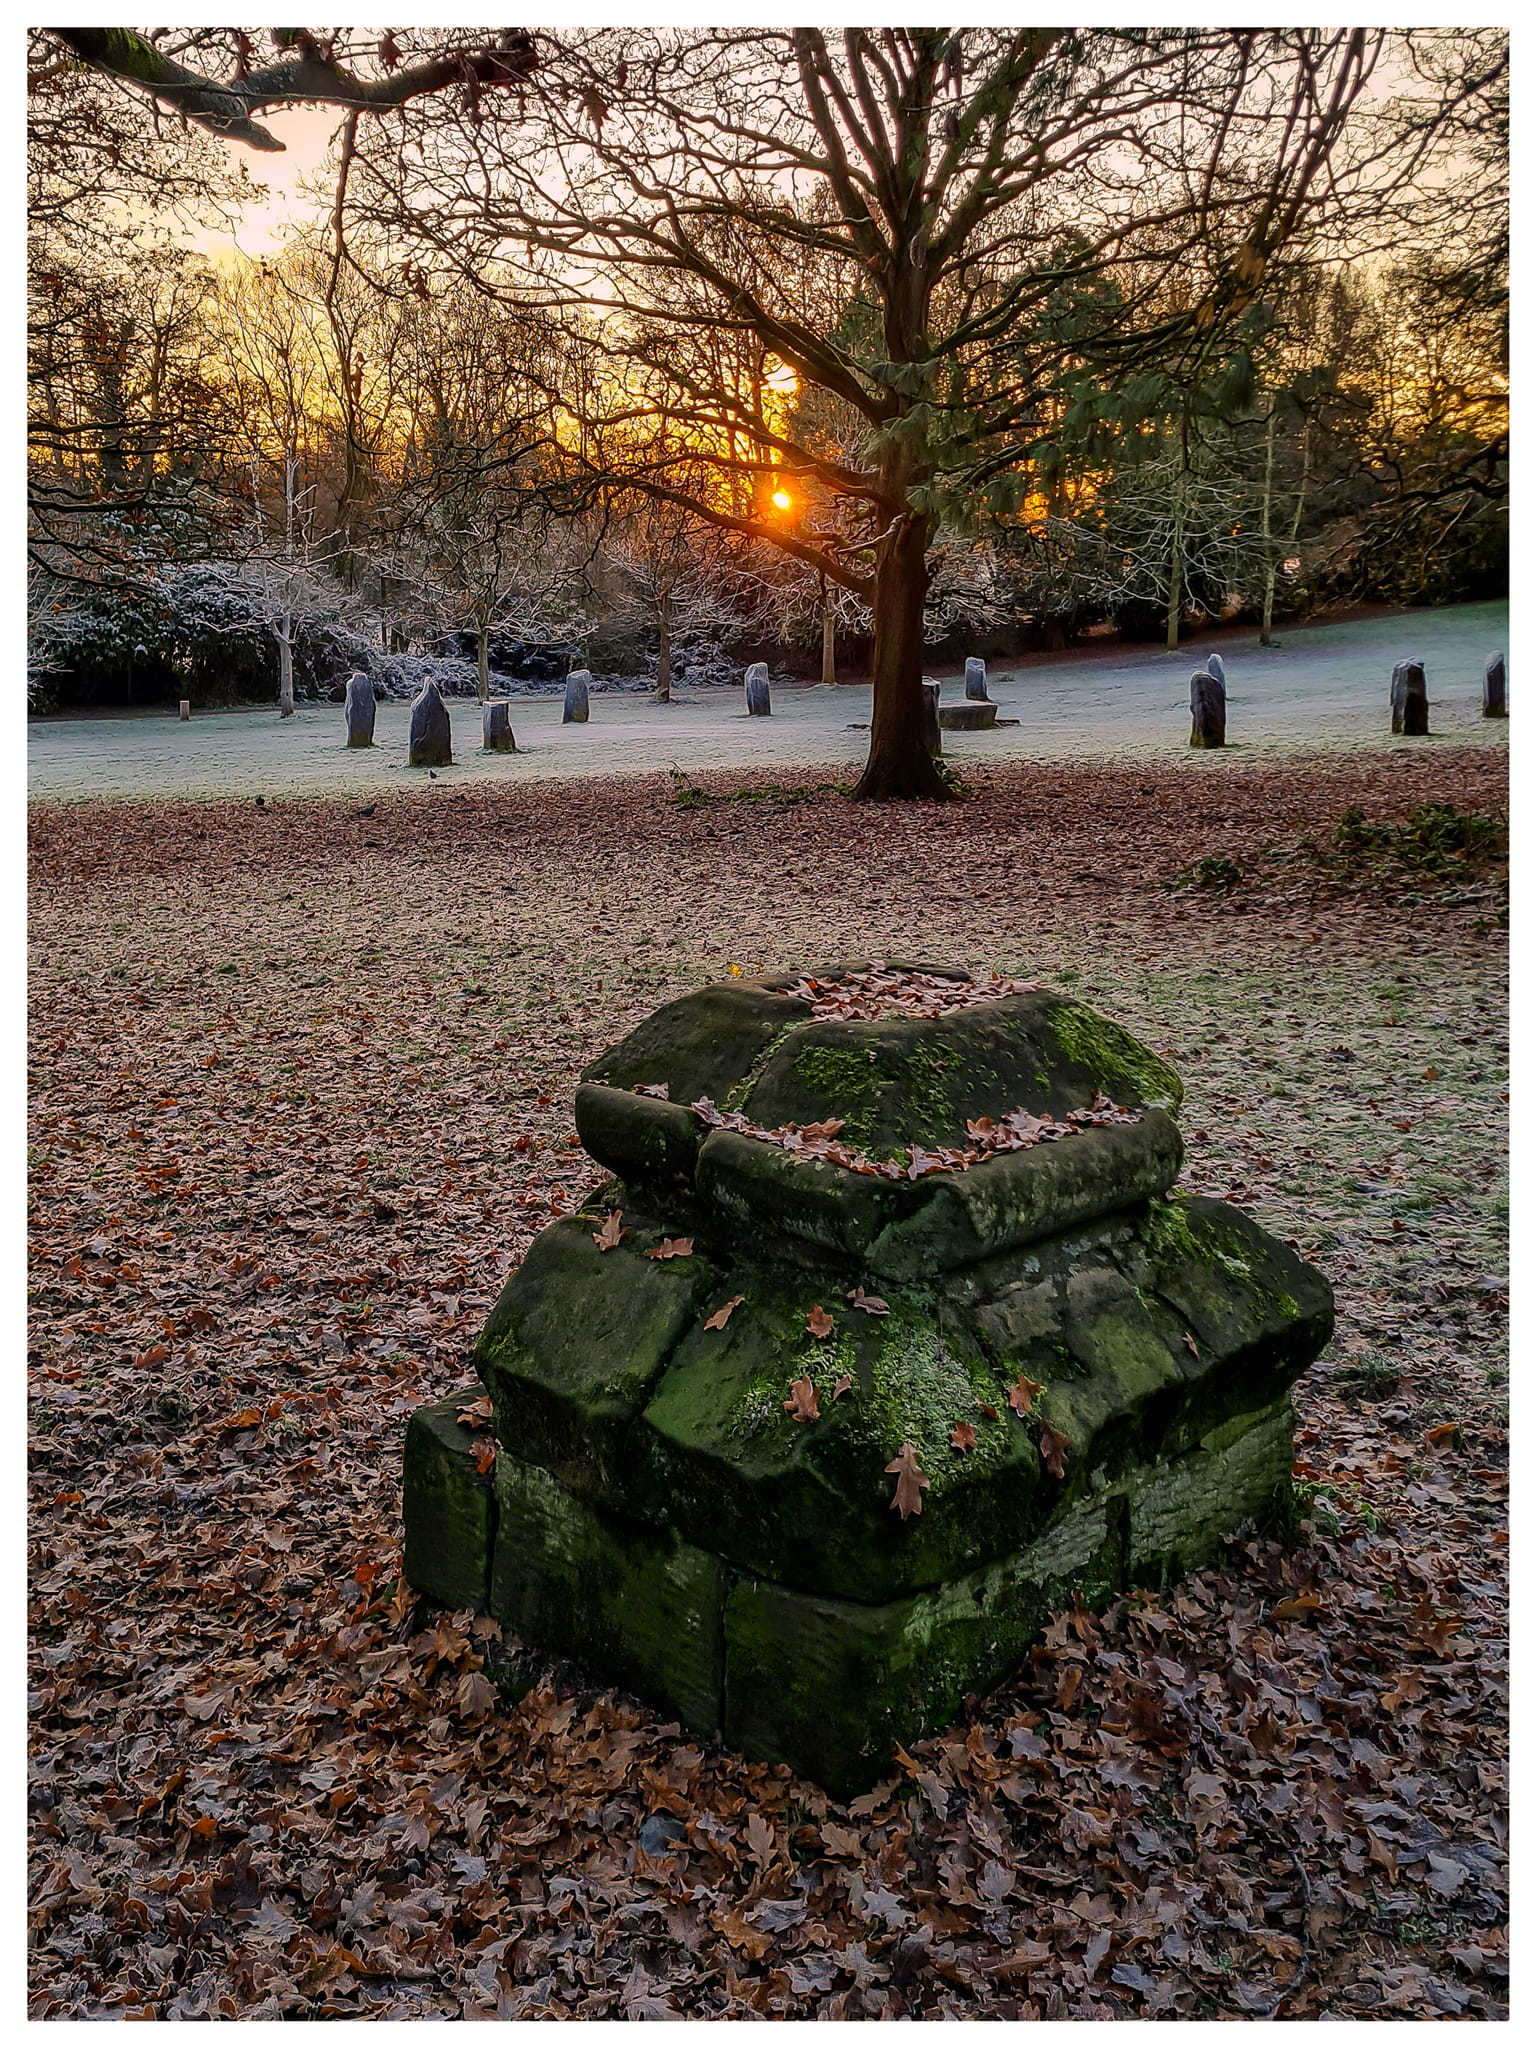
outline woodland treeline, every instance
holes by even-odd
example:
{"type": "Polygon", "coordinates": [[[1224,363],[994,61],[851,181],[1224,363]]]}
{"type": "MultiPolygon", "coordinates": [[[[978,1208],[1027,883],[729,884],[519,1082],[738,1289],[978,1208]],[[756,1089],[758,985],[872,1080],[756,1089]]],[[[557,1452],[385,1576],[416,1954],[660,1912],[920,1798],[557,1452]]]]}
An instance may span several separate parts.
{"type": "Polygon", "coordinates": [[[1097,627],[1170,642],[1219,616],[1272,624],[1351,600],[1438,604],[1506,589],[1507,41],[1496,31],[852,31],[834,48],[810,31],[604,31],[573,51],[544,38],[444,46],[437,30],[347,49],[306,31],[37,32],[30,91],[31,696],[35,705],[304,694],[387,652],[455,653],[491,676],[563,672],[566,659],[668,683],[697,664],[771,653],[808,672],[869,673],[893,705],[926,659],[1066,644],[1097,627]],[[249,111],[303,95],[337,106],[340,187],[331,209],[274,260],[213,263],[188,247],[191,227],[239,217],[261,165],[249,111]]]}

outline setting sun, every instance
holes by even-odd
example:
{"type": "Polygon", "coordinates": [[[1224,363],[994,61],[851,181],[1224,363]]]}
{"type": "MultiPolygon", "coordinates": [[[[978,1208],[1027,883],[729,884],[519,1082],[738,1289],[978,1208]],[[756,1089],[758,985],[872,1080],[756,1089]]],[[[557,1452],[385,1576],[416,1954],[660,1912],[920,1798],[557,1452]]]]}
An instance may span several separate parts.
{"type": "Polygon", "coordinates": [[[772,496],[772,503],[778,510],[788,510],[792,504],[791,496],[785,491],[781,489],[774,492],[772,496]]]}

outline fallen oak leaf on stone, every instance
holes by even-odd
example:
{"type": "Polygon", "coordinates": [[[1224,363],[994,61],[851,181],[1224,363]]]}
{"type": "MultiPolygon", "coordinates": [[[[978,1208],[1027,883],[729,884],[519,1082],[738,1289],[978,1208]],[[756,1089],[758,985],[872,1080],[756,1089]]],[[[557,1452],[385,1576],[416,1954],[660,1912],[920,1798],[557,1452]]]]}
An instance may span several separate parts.
{"type": "Polygon", "coordinates": [[[845,1373],[838,1376],[834,1384],[833,1393],[834,1402],[852,1389],[853,1383],[851,1376],[845,1373]]]}
{"type": "Polygon", "coordinates": [[[819,1339],[824,1339],[831,1334],[833,1327],[832,1318],[819,1303],[813,1305],[806,1318],[806,1327],[811,1335],[819,1339]]]}
{"type": "Polygon", "coordinates": [[[456,1411],[456,1418],[460,1426],[471,1431],[489,1428],[493,1419],[492,1404],[489,1395],[481,1394],[456,1411]]]}
{"type": "Polygon", "coordinates": [[[662,1243],[647,1253],[647,1257],[656,1260],[669,1260],[673,1258],[691,1256],[693,1252],[693,1239],[688,1237],[662,1239],[662,1243]]]}
{"type": "Polygon", "coordinates": [[[958,1451],[967,1452],[973,1449],[977,1440],[977,1433],[973,1424],[961,1423],[955,1427],[950,1438],[951,1446],[958,1451]]]}
{"type": "Polygon", "coordinates": [[[805,1375],[791,1383],[788,1397],[781,1405],[797,1421],[805,1422],[819,1419],[819,1399],[814,1383],[805,1375]]]}
{"type": "Polygon", "coordinates": [[[593,1240],[600,1253],[605,1253],[617,1247],[621,1239],[628,1234],[621,1226],[622,1210],[613,1210],[606,1213],[601,1230],[592,1234],[593,1240]]]}
{"type": "Polygon", "coordinates": [[[867,1294],[861,1286],[856,1286],[847,1293],[846,1298],[853,1307],[869,1315],[883,1316],[889,1313],[889,1305],[886,1300],[876,1295],[867,1294]]]}
{"type": "Polygon", "coordinates": [[[478,1475],[483,1477],[488,1475],[495,1465],[497,1453],[496,1445],[494,1439],[486,1438],[477,1445],[475,1453],[475,1468],[478,1475]]]}
{"type": "Polygon", "coordinates": [[[706,1319],[703,1327],[708,1330],[723,1330],[737,1307],[743,1303],[745,1297],[740,1294],[727,1300],[716,1312],[706,1319]]]}
{"type": "Polygon", "coordinates": [[[1034,1381],[1021,1372],[1017,1380],[1008,1390],[1007,1396],[1010,1407],[1021,1417],[1030,1413],[1034,1398],[1042,1391],[1042,1384],[1034,1381]]]}
{"type": "Polygon", "coordinates": [[[1060,1480],[1065,1477],[1065,1453],[1070,1447],[1070,1440],[1052,1427],[1049,1423],[1042,1424],[1039,1447],[1042,1459],[1052,1477],[1060,1480]]]}
{"type": "Polygon", "coordinates": [[[911,1442],[904,1442],[895,1457],[885,1467],[886,1474],[895,1476],[896,1484],[890,1505],[905,1520],[922,1512],[922,1491],[930,1487],[931,1482],[921,1469],[916,1448],[911,1442]]]}

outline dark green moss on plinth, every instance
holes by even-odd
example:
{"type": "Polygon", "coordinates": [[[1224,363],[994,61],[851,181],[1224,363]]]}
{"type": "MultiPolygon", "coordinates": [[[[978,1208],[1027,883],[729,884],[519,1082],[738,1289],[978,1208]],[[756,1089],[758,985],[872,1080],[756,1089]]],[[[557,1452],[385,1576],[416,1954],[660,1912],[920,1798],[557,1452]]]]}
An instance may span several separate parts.
{"type": "Polygon", "coordinates": [[[476,1444],[486,1442],[459,1424],[457,1415],[483,1394],[477,1386],[461,1394],[417,1410],[407,1424],[403,1478],[405,1537],[404,1571],[408,1583],[446,1609],[486,1609],[496,1509],[490,1479],[476,1470],[476,1444]]]}
{"type": "Polygon", "coordinates": [[[707,1734],[717,1726],[723,1685],[722,1621],[728,1573],[719,1559],[684,1543],[673,1533],[641,1529],[595,1512],[568,1494],[545,1472],[502,1453],[495,1474],[498,1517],[489,1610],[525,1640],[573,1658],[676,1713],[688,1729],[707,1734]]]}

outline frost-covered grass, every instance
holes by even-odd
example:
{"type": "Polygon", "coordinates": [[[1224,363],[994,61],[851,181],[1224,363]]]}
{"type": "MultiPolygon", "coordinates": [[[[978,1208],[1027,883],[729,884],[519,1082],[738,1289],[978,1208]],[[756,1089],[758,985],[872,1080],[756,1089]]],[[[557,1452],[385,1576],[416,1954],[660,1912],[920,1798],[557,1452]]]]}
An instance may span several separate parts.
{"type": "MultiPolygon", "coordinates": [[[[1124,648],[992,669],[989,681],[1002,717],[1020,721],[1004,731],[946,734],[945,750],[957,765],[1008,759],[1138,758],[1219,774],[1232,762],[1388,744],[1422,752],[1446,741],[1502,743],[1507,727],[1480,718],[1481,679],[1487,656],[1507,645],[1508,605],[1492,603],[1370,618],[1284,632],[1276,646],[1262,650],[1251,636],[1226,634],[1179,649],[1124,648]],[[1217,645],[1227,668],[1229,747],[1210,757],[1188,749],[1188,676],[1217,645]],[[1425,662],[1430,694],[1431,739],[1390,741],[1387,697],[1391,666],[1408,655],[1425,662]]],[[[34,796],[47,798],[357,793],[362,800],[428,780],[426,771],[407,768],[408,705],[380,703],[373,750],[348,751],[340,705],[305,706],[286,722],[264,709],[200,714],[184,725],[171,714],[35,722],[29,729],[29,786],[34,796]]],[[[871,706],[867,686],[776,688],[772,719],[748,719],[738,691],[684,689],[670,706],[628,693],[594,692],[589,724],[562,726],[560,698],[511,700],[517,755],[482,753],[478,703],[450,701],[457,760],[438,780],[463,785],[578,778],[615,773],[815,765],[846,773],[862,761],[871,706]]],[[[946,697],[962,693],[959,677],[945,676],[946,697]]]]}

